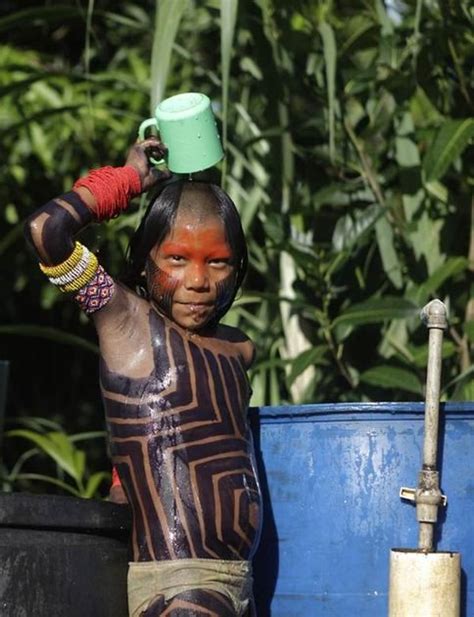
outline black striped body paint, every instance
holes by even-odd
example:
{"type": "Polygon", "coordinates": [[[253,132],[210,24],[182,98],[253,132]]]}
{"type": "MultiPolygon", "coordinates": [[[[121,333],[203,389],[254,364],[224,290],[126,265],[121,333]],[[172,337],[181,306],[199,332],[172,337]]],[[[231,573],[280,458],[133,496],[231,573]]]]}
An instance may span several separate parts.
{"type": "Polygon", "coordinates": [[[246,560],[251,557],[258,541],[261,507],[253,457],[253,445],[246,417],[250,391],[247,377],[237,346],[227,341],[191,335],[163,316],[151,310],[149,317],[154,367],[149,376],[134,380],[109,370],[103,361],[101,367],[101,380],[114,463],[117,467],[133,511],[133,560],[140,561],[191,558],[246,560]]]}

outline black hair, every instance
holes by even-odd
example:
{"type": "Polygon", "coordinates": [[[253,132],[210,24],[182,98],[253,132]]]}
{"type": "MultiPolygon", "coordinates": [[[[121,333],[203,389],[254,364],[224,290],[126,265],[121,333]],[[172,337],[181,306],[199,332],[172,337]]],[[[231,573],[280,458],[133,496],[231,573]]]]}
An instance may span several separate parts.
{"type": "Polygon", "coordinates": [[[217,323],[225,314],[231,306],[246,274],[248,263],[248,254],[246,241],[239,214],[235,205],[229,196],[218,186],[214,184],[179,180],[169,184],[153,197],[138,228],[130,241],[125,274],[121,278],[124,283],[135,291],[148,297],[147,282],[144,273],[146,262],[151,251],[155,245],[161,244],[170,232],[176,219],[184,189],[191,189],[195,187],[207,193],[210,198],[212,212],[222,220],[224,227],[226,238],[232,253],[232,263],[235,269],[235,280],[233,292],[226,303],[220,307],[212,320],[213,324],[217,323]]]}

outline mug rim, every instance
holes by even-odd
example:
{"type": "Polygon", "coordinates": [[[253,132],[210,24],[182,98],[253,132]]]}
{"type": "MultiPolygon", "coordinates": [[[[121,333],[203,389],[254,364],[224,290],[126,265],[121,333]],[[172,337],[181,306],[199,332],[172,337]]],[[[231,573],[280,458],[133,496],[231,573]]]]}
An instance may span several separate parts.
{"type": "Polygon", "coordinates": [[[165,99],[158,104],[155,111],[155,115],[158,121],[168,121],[181,120],[196,116],[206,112],[210,109],[211,105],[210,99],[205,94],[197,92],[181,93],[165,99]],[[177,108],[173,108],[175,104],[177,108]]]}

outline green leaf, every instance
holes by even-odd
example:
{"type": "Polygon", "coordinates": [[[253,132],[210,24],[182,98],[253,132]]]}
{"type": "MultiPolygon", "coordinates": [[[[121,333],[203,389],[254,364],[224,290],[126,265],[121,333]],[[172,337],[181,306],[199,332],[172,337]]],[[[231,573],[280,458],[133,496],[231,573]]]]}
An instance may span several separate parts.
{"type": "Polygon", "coordinates": [[[22,437],[32,442],[36,445],[46,454],[54,460],[58,466],[72,477],[79,483],[82,479],[85,464],[84,453],[76,449],[64,433],[54,431],[43,435],[24,429],[15,429],[17,430],[8,431],[7,435],[11,437],[22,437]]]}
{"type": "Polygon", "coordinates": [[[372,204],[364,208],[356,209],[352,212],[339,218],[334,229],[332,240],[333,247],[337,251],[341,251],[345,249],[349,249],[364,236],[364,234],[373,228],[380,216],[381,212],[380,207],[376,204],[372,204]]]}
{"type": "Polygon", "coordinates": [[[405,369],[399,367],[387,365],[381,365],[367,370],[360,375],[360,382],[385,389],[397,389],[410,392],[420,396],[422,395],[422,386],[415,374],[405,369]]]}
{"type": "Polygon", "coordinates": [[[38,455],[41,451],[35,447],[24,452],[19,456],[9,474],[8,473],[8,478],[11,483],[15,481],[23,466],[28,460],[34,456],[38,455]]]}
{"type": "Polygon", "coordinates": [[[156,9],[155,28],[153,36],[153,42],[151,64],[151,113],[154,114],[156,105],[161,101],[164,95],[170,66],[172,52],[174,43],[181,19],[183,14],[189,6],[189,0],[156,0],[156,9]]]}
{"type": "Polygon", "coordinates": [[[97,438],[106,439],[107,433],[106,431],[88,431],[90,432],[79,433],[69,436],[70,441],[73,443],[80,441],[95,439],[97,438]]]}
{"type": "Polygon", "coordinates": [[[52,148],[49,145],[48,134],[43,125],[37,122],[33,122],[28,124],[32,147],[32,151],[40,161],[45,168],[51,168],[53,164],[52,148]]]}
{"type": "Polygon", "coordinates": [[[427,192],[441,202],[447,205],[448,201],[448,191],[445,185],[437,181],[427,182],[425,186],[427,192]]]}
{"type": "MultiPolygon", "coordinates": [[[[227,149],[227,121],[229,88],[229,79],[230,67],[233,50],[233,42],[238,6],[238,0],[225,0],[220,2],[221,30],[221,67],[222,74],[221,78],[222,86],[222,140],[224,151],[227,149]]],[[[225,187],[225,182],[227,167],[227,159],[224,159],[222,174],[222,183],[225,187]]]]}
{"type": "MultiPolygon", "coordinates": [[[[16,94],[18,97],[22,91],[27,92],[35,82],[45,79],[46,75],[42,73],[38,73],[22,80],[14,80],[9,83],[0,87],[0,97],[4,97],[10,94],[16,94]]],[[[2,121],[3,124],[3,118],[2,121]]]]}
{"type": "MultiPolygon", "coordinates": [[[[427,366],[428,358],[428,344],[418,346],[410,345],[409,344],[408,348],[411,354],[413,363],[416,367],[423,368],[427,366]]],[[[458,350],[455,344],[452,341],[444,339],[442,346],[442,358],[446,359],[456,354],[458,350]]]]}
{"type": "Polygon", "coordinates": [[[82,496],[79,490],[63,481],[43,474],[31,473],[24,473],[17,476],[15,480],[18,481],[32,480],[45,482],[53,485],[60,488],[65,491],[77,497],[82,496]]]}
{"type": "Polygon", "coordinates": [[[7,416],[6,421],[9,423],[13,423],[21,425],[29,429],[39,433],[43,433],[47,432],[47,429],[54,431],[61,431],[61,426],[59,423],[49,419],[49,418],[26,416],[18,418],[14,418],[7,416]]]}
{"type": "Polygon", "coordinates": [[[345,325],[356,326],[366,324],[372,324],[394,319],[407,318],[412,317],[419,312],[419,307],[410,301],[402,298],[386,296],[386,297],[374,299],[353,305],[346,311],[337,317],[332,324],[333,329],[345,325]]]}
{"type": "Polygon", "coordinates": [[[410,102],[410,107],[415,124],[419,126],[439,125],[443,121],[443,117],[436,108],[423,89],[418,85],[410,102]]]}
{"type": "Polygon", "coordinates": [[[102,482],[106,481],[110,481],[111,476],[109,472],[96,472],[90,476],[87,482],[85,489],[81,493],[81,497],[86,498],[94,498],[96,495],[99,487],[102,482]]]}
{"type": "Polygon", "coordinates": [[[394,236],[393,231],[386,217],[381,217],[377,222],[375,226],[378,246],[384,270],[386,274],[396,288],[401,289],[403,285],[402,268],[396,251],[394,245],[394,236]]]}
{"type": "Polygon", "coordinates": [[[322,21],[319,25],[319,30],[323,43],[323,49],[326,73],[327,91],[327,96],[329,116],[328,129],[329,127],[329,152],[330,160],[334,162],[336,153],[335,148],[335,109],[336,101],[335,90],[337,54],[336,41],[333,29],[326,21],[322,21]]]}
{"type": "Polygon", "coordinates": [[[469,381],[463,384],[463,386],[461,390],[460,391],[460,397],[463,399],[461,400],[470,401],[474,400],[474,378],[469,381]]]}
{"type": "Polygon", "coordinates": [[[126,26],[129,29],[143,30],[145,25],[142,20],[141,20],[136,17],[135,18],[106,11],[104,11],[103,14],[105,19],[109,20],[117,24],[126,26]]]}
{"type": "Polygon", "coordinates": [[[446,257],[441,250],[441,241],[443,225],[443,221],[441,218],[435,219],[431,218],[427,210],[424,209],[414,228],[407,239],[411,244],[414,252],[417,258],[423,257],[426,261],[427,269],[429,275],[433,274],[440,265],[442,265],[446,257]]]}
{"type": "Polygon", "coordinates": [[[28,117],[23,118],[22,120],[5,126],[0,128],[0,135],[5,134],[11,131],[16,131],[21,128],[27,126],[28,124],[36,122],[55,115],[59,115],[76,111],[83,107],[82,103],[77,105],[72,105],[57,107],[50,109],[42,110],[28,117]]]}
{"type": "MultiPolygon", "coordinates": [[[[79,485],[81,486],[84,475],[86,467],[86,456],[84,450],[75,449],[73,445],[71,450],[72,458],[72,466],[74,470],[74,477],[79,485]]],[[[71,444],[70,440],[68,444],[71,444]]]]}
{"type": "Polygon", "coordinates": [[[462,120],[449,120],[444,123],[437,132],[433,141],[424,159],[423,165],[426,181],[429,182],[440,179],[446,172],[451,164],[459,157],[474,135],[474,118],[467,118],[462,120]]]}
{"type": "Polygon", "coordinates": [[[340,57],[344,56],[351,46],[355,47],[357,43],[365,37],[369,31],[375,28],[375,24],[372,20],[368,19],[366,15],[362,14],[356,14],[356,15],[348,17],[342,25],[344,37],[341,41],[341,44],[339,52],[340,57]]]}
{"type": "Polygon", "coordinates": [[[462,257],[450,257],[439,267],[433,273],[424,283],[420,285],[416,292],[416,302],[423,305],[431,296],[436,295],[443,284],[448,280],[461,273],[467,268],[468,262],[466,258],[462,257]]]}
{"type": "Polygon", "coordinates": [[[452,395],[452,400],[473,400],[474,396],[474,392],[472,392],[474,383],[474,367],[471,366],[469,369],[458,375],[444,387],[443,391],[447,391],[455,384],[455,388],[452,395]]]}
{"type": "Polygon", "coordinates": [[[394,25],[387,12],[384,2],[381,0],[375,0],[375,3],[374,3],[377,15],[381,26],[382,26],[381,31],[382,36],[388,36],[392,34],[394,29],[394,25]]]}
{"type": "Polygon", "coordinates": [[[291,371],[287,379],[288,386],[291,386],[300,374],[304,372],[308,367],[317,364],[324,364],[325,356],[328,350],[327,346],[316,346],[304,351],[291,361],[291,371]]]}

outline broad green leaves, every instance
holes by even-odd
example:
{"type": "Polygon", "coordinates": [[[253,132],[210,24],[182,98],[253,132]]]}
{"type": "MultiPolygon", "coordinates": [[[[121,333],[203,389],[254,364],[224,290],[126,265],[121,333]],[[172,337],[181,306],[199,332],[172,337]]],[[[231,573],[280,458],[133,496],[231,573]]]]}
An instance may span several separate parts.
{"type": "Polygon", "coordinates": [[[85,453],[75,448],[74,446],[64,433],[56,432],[52,432],[42,435],[35,432],[23,429],[9,431],[8,437],[21,437],[29,440],[55,461],[58,466],[73,478],[76,482],[80,482],[84,473],[85,467],[85,453]]]}
{"type": "Polygon", "coordinates": [[[470,141],[474,136],[474,118],[467,118],[462,120],[447,120],[437,131],[423,162],[424,171],[427,182],[431,182],[442,178],[446,172],[449,166],[453,164],[459,157],[470,141]]]}
{"type": "MultiPolygon", "coordinates": [[[[78,447],[74,443],[85,439],[104,438],[104,432],[70,436],[59,430],[44,431],[41,425],[34,428],[15,429],[7,432],[7,439],[22,438],[33,444],[34,448],[25,451],[19,459],[9,474],[2,478],[3,483],[17,488],[24,482],[40,482],[52,485],[75,496],[88,498],[95,497],[102,482],[110,480],[110,474],[106,472],[97,472],[90,474],[86,468],[86,452],[78,447]],[[22,469],[28,460],[41,454],[48,456],[56,464],[58,471],[57,475],[49,475],[25,471],[22,469]]],[[[38,423],[32,422],[33,426],[38,423]]]]}

